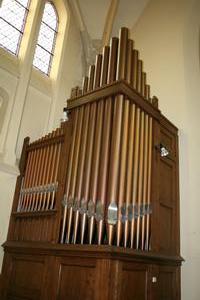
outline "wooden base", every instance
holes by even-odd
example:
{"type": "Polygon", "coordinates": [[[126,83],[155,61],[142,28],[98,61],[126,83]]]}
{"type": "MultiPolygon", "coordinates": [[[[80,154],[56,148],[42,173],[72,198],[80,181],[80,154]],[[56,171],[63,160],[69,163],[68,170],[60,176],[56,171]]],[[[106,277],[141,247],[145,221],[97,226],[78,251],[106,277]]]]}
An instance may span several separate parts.
{"type": "Polygon", "coordinates": [[[37,243],[7,242],[4,244],[5,254],[3,269],[3,295],[2,299],[35,299],[48,300],[52,299],[89,300],[127,300],[131,299],[138,300],[176,300],[180,299],[180,266],[182,261],[181,257],[160,255],[150,252],[143,252],[114,247],[104,246],[61,245],[57,244],[37,243]]]}

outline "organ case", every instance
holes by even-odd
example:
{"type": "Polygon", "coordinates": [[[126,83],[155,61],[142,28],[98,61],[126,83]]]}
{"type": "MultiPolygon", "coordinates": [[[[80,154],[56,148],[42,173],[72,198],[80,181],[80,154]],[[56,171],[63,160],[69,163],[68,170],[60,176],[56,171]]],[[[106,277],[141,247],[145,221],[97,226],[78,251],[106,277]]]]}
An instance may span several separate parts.
{"type": "Polygon", "coordinates": [[[122,27],[119,38],[112,38],[110,46],[106,46],[102,54],[97,55],[95,65],[90,66],[89,76],[84,78],[82,89],[78,87],[73,88],[67,107],[67,120],[57,130],[33,143],[29,144],[29,139],[25,139],[20,165],[20,176],[18,177],[11,216],[8,238],[4,245],[5,253],[3,268],[3,298],[8,299],[158,299],[180,299],[180,269],[181,261],[179,245],[179,206],[178,183],[178,145],[177,128],[163,116],[158,108],[158,99],[150,96],[150,90],[141,60],[132,40],[128,36],[128,30],[122,27]],[[34,274],[32,279],[27,275],[31,270],[34,274]]]}

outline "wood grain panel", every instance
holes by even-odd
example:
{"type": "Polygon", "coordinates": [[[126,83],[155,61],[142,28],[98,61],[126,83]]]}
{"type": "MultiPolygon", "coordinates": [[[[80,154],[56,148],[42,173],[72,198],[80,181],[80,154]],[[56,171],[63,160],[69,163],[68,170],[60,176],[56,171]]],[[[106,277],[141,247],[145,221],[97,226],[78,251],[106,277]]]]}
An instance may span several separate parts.
{"type": "Polygon", "coordinates": [[[8,299],[32,299],[36,300],[41,299],[41,297],[44,275],[44,259],[40,257],[27,256],[26,255],[22,256],[14,256],[12,260],[12,267],[8,287],[8,291],[7,295],[8,299]]]}
{"type": "Polygon", "coordinates": [[[76,300],[83,300],[81,299],[93,300],[95,291],[94,289],[95,285],[95,264],[89,261],[79,260],[67,260],[61,262],[60,267],[60,272],[58,290],[58,300],[63,300],[67,299],[76,300]]]}
{"type": "Polygon", "coordinates": [[[131,265],[125,264],[122,269],[121,275],[121,279],[120,294],[119,299],[128,300],[147,300],[148,298],[148,267],[145,265],[131,265]]]}

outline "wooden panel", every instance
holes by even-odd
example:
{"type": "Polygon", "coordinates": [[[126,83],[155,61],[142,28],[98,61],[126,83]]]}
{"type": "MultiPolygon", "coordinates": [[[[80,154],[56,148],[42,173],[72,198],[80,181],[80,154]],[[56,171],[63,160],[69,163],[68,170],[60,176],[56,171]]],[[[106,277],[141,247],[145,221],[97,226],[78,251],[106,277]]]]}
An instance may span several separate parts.
{"type": "Polygon", "coordinates": [[[179,298],[178,291],[178,287],[176,275],[176,268],[163,266],[160,266],[159,268],[158,287],[158,299],[167,300],[178,300],[179,298]]]}
{"type": "Polygon", "coordinates": [[[44,275],[44,259],[40,257],[30,256],[25,255],[23,256],[14,256],[12,260],[12,267],[10,275],[10,281],[9,279],[7,298],[10,299],[41,299],[42,290],[44,275]]]}
{"type": "Polygon", "coordinates": [[[169,207],[173,206],[174,198],[174,193],[173,193],[175,181],[174,183],[174,163],[169,160],[165,159],[161,159],[160,164],[160,203],[169,207]]]}
{"type": "Polygon", "coordinates": [[[176,142],[176,135],[165,128],[161,126],[160,139],[161,143],[169,150],[169,155],[165,157],[160,156],[159,177],[159,215],[158,219],[159,225],[159,242],[160,240],[159,250],[163,253],[175,253],[176,251],[178,240],[176,240],[176,236],[178,228],[176,228],[176,223],[177,201],[178,203],[176,188],[177,188],[176,171],[176,163],[177,165],[176,156],[176,152],[175,148],[176,142]]]}
{"type": "Polygon", "coordinates": [[[173,211],[171,208],[161,205],[160,206],[160,219],[163,220],[160,224],[159,231],[160,229],[160,250],[164,252],[170,252],[173,247],[173,230],[172,223],[173,219],[172,214],[173,216],[173,211]]]}
{"type": "Polygon", "coordinates": [[[122,268],[120,282],[120,295],[118,299],[129,300],[147,300],[148,298],[148,268],[146,265],[132,264],[124,264],[122,268]]]}
{"type": "Polygon", "coordinates": [[[70,260],[66,259],[61,262],[60,267],[60,274],[58,288],[58,298],[56,299],[63,300],[67,299],[76,300],[83,300],[81,299],[93,300],[95,291],[95,263],[89,260],[79,259],[70,260]]]}

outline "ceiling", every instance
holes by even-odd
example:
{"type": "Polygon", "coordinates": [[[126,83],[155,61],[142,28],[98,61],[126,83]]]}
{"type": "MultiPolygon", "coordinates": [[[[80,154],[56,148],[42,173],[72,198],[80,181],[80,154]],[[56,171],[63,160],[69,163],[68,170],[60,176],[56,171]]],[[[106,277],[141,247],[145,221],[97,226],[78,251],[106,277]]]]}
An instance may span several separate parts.
{"type": "MultiPolygon", "coordinates": [[[[90,36],[92,40],[101,39],[103,34],[107,16],[111,3],[115,1],[111,0],[78,0],[79,5],[80,9],[85,25],[90,36]]],[[[137,21],[149,0],[118,0],[117,11],[114,19],[113,26],[112,35],[117,35],[120,27],[125,26],[131,28],[137,21]]]]}

